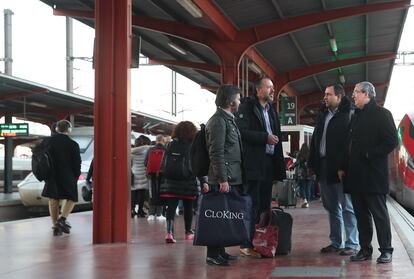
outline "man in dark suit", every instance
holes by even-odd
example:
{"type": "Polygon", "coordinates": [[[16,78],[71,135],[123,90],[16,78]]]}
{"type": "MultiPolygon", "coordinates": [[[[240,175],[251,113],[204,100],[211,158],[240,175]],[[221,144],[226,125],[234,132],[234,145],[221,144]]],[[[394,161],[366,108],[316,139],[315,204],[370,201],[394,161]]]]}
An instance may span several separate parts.
{"type": "MultiPolygon", "coordinates": [[[[252,215],[257,224],[259,220],[260,213],[268,211],[271,205],[271,196],[273,181],[278,180],[280,181],[286,178],[285,167],[282,148],[281,133],[279,118],[274,106],[273,100],[275,91],[271,79],[267,77],[261,77],[255,84],[255,95],[244,99],[240,106],[236,121],[242,136],[243,148],[243,161],[246,175],[247,187],[247,193],[251,196],[253,210],[252,215]]],[[[260,256],[253,248],[252,243],[246,243],[240,248],[241,256],[259,258],[260,256]]],[[[254,226],[255,222],[252,222],[252,234],[254,231],[254,226]]]]}
{"type": "Polygon", "coordinates": [[[55,236],[60,235],[64,232],[69,234],[71,227],[66,219],[73,209],[75,204],[78,200],[77,182],[81,172],[81,164],[80,149],[78,144],[74,140],[70,139],[68,135],[71,131],[71,123],[65,119],[57,122],[55,130],[56,134],[54,134],[47,140],[48,150],[51,157],[52,165],[52,173],[45,181],[45,185],[41,196],[49,197],[49,210],[53,225],[53,233],[55,236]],[[59,205],[61,200],[65,200],[60,217],[59,216],[59,205]]]}
{"type": "Polygon", "coordinates": [[[371,259],[373,251],[371,243],[373,234],[373,226],[372,219],[374,219],[381,255],[377,259],[377,263],[388,263],[392,261],[391,230],[389,216],[386,204],[386,196],[389,192],[388,171],[388,155],[398,144],[397,132],[392,115],[388,110],[377,105],[375,101],[376,92],[374,87],[370,82],[364,81],[356,85],[352,95],[356,106],[355,114],[352,120],[347,145],[347,150],[340,169],[337,174],[343,178],[345,191],[350,193],[357,222],[361,249],[358,254],[350,257],[351,261],[363,261],[371,259]]]}

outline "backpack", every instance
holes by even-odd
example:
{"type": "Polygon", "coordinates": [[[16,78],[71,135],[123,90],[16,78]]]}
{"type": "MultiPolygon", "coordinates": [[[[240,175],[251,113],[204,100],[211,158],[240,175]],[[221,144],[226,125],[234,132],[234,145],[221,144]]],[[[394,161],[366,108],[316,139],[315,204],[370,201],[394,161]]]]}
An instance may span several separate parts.
{"type": "Polygon", "coordinates": [[[31,161],[32,171],[35,177],[40,181],[44,181],[48,179],[51,175],[53,166],[52,165],[52,159],[50,153],[50,146],[48,142],[49,141],[44,140],[39,144],[32,149],[32,157],[31,161]]]}
{"type": "Polygon", "coordinates": [[[159,172],[161,167],[161,163],[163,159],[165,151],[165,149],[157,148],[151,148],[150,150],[149,148],[148,155],[146,169],[146,174],[148,175],[152,173],[157,173],[159,172]]]}
{"type": "Polygon", "coordinates": [[[210,160],[209,155],[206,144],[206,140],[205,125],[202,123],[200,131],[197,132],[191,146],[190,153],[190,157],[191,169],[193,174],[198,177],[207,176],[209,170],[210,160]]]}
{"type": "Polygon", "coordinates": [[[166,179],[177,180],[185,180],[192,176],[190,169],[189,160],[189,145],[184,143],[173,140],[167,147],[163,161],[162,168],[161,172],[166,179]]]}

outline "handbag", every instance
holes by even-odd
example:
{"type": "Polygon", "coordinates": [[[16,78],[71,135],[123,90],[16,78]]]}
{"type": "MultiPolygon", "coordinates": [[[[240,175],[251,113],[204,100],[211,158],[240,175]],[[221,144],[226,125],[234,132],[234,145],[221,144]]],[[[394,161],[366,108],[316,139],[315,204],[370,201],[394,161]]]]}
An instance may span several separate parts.
{"type": "Polygon", "coordinates": [[[193,244],[199,246],[217,246],[221,247],[236,246],[251,240],[250,225],[252,221],[251,216],[251,212],[252,204],[250,196],[241,194],[232,186],[228,193],[220,193],[217,191],[212,191],[200,195],[198,202],[199,206],[196,218],[196,223],[194,240],[193,244]]]}
{"type": "Polygon", "coordinates": [[[85,182],[87,183],[83,186],[82,187],[81,191],[83,199],[88,202],[88,201],[92,201],[93,191],[93,187],[92,183],[85,182]]]}
{"type": "Polygon", "coordinates": [[[252,243],[254,246],[256,251],[262,255],[263,257],[270,258],[274,257],[277,249],[278,243],[278,228],[272,224],[272,216],[271,212],[263,212],[260,217],[260,222],[255,227],[255,231],[252,243]]]}

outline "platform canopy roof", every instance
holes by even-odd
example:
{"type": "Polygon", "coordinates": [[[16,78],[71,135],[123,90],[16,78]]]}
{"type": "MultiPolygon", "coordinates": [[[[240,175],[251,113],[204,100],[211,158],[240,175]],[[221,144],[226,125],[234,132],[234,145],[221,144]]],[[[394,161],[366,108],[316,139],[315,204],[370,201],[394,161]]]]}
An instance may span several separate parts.
{"type": "MultiPolygon", "coordinates": [[[[49,126],[58,120],[63,119],[72,114],[75,115],[75,126],[93,126],[93,99],[64,91],[48,86],[4,74],[0,74],[0,117],[8,114],[18,118],[45,124],[49,126]]],[[[138,111],[131,111],[131,126],[134,131],[141,132],[169,134],[172,132],[175,122],[138,111]]]]}
{"type": "MultiPolygon", "coordinates": [[[[223,73],[227,67],[235,65],[240,77],[237,81],[252,80],[260,74],[269,75],[275,82],[279,92],[298,97],[298,104],[302,123],[309,123],[322,99],[322,93],[326,85],[339,82],[343,83],[347,93],[351,93],[355,83],[366,80],[370,81],[376,86],[378,103],[383,103],[386,97],[392,70],[410,1],[385,0],[297,0],[293,1],[273,0],[133,0],[133,33],[141,38],[141,51],[153,63],[163,64],[198,83],[203,87],[214,91],[223,81],[223,73]]],[[[71,16],[93,27],[95,0],[40,0],[53,8],[53,14],[71,16]]]]}

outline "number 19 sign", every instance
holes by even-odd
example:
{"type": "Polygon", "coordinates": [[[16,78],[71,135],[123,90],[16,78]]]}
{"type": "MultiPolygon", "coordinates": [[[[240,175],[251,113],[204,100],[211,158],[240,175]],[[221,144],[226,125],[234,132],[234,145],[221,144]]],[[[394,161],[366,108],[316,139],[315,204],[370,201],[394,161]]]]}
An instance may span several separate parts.
{"type": "Polygon", "coordinates": [[[296,125],[296,111],[297,113],[296,106],[296,97],[294,96],[290,96],[288,97],[282,97],[282,125],[296,125]]]}

